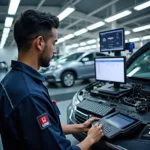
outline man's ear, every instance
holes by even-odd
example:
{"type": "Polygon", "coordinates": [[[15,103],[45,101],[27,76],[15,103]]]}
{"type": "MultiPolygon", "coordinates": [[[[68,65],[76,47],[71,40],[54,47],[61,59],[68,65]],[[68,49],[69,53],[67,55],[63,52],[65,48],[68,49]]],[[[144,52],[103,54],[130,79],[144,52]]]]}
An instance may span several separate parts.
{"type": "Polygon", "coordinates": [[[41,52],[43,52],[45,46],[45,42],[42,36],[38,36],[35,40],[35,45],[37,49],[41,52]]]}

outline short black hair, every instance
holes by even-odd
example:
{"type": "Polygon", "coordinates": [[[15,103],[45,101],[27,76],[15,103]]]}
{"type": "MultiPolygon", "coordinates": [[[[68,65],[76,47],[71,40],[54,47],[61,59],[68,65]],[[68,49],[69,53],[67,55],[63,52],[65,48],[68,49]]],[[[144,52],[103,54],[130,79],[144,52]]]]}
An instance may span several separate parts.
{"type": "Polygon", "coordinates": [[[51,32],[52,28],[56,28],[56,30],[59,26],[59,19],[55,16],[50,13],[40,12],[40,11],[29,9],[31,10],[27,10],[20,15],[16,21],[14,25],[14,38],[16,42],[19,52],[20,50],[21,49],[26,50],[30,48],[33,40],[39,36],[43,36],[44,40],[46,40],[51,36],[52,36],[51,32]]]}

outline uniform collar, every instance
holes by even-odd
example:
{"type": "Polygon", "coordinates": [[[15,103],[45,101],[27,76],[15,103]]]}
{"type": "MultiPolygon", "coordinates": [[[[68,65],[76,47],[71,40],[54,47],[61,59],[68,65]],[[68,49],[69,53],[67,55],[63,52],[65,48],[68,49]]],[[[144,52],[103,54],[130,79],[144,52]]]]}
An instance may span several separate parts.
{"type": "Polygon", "coordinates": [[[19,61],[14,61],[14,59],[11,63],[12,70],[13,69],[18,70],[27,74],[38,80],[42,81],[43,83],[45,80],[45,78],[39,73],[35,70],[29,66],[19,61]]]}

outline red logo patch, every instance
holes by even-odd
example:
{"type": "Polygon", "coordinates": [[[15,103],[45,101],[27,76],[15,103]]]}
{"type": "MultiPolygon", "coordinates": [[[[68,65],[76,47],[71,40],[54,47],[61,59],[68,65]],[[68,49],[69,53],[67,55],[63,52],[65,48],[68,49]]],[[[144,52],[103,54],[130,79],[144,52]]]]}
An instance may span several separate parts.
{"type": "Polygon", "coordinates": [[[43,114],[43,115],[37,117],[38,122],[42,130],[46,128],[51,125],[47,114],[43,114]]]}

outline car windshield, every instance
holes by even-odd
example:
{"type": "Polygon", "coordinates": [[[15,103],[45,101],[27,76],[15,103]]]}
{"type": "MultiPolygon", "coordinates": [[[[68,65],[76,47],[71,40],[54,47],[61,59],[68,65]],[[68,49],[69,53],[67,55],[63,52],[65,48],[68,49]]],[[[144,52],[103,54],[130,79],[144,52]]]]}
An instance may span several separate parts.
{"type": "Polygon", "coordinates": [[[58,61],[59,62],[67,62],[76,60],[84,53],[82,52],[78,53],[74,53],[66,56],[61,57],[58,61]]]}
{"type": "Polygon", "coordinates": [[[133,62],[127,70],[127,77],[134,77],[139,78],[150,79],[150,52],[149,50],[145,53],[144,53],[133,62]]]}

